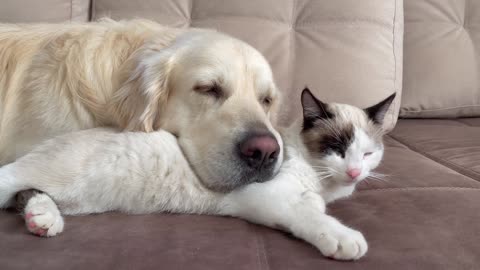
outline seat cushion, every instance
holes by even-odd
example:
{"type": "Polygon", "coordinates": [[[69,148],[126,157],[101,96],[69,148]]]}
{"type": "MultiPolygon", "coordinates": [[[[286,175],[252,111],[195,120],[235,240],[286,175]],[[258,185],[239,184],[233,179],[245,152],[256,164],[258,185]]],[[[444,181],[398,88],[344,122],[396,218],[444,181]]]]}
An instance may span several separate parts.
{"type": "Polygon", "coordinates": [[[356,262],[339,262],[325,258],[313,247],[282,232],[247,223],[237,219],[205,216],[163,215],[130,216],[112,213],[79,217],[66,217],[66,231],[60,236],[47,239],[28,234],[20,216],[13,213],[0,212],[0,259],[3,269],[31,269],[46,270],[67,268],[80,270],[113,269],[203,269],[257,270],[308,269],[382,269],[397,270],[412,269],[427,270],[450,269],[476,269],[480,263],[480,237],[478,233],[480,206],[480,189],[468,188],[399,188],[359,191],[352,198],[336,202],[330,207],[329,212],[347,224],[363,232],[369,244],[367,256],[356,262]]]}
{"type": "Polygon", "coordinates": [[[402,71],[403,21],[403,0],[362,0],[362,5],[358,5],[356,0],[314,1],[300,0],[259,0],[237,1],[209,0],[168,0],[164,1],[142,0],[95,0],[92,7],[93,21],[107,15],[115,19],[125,19],[137,17],[149,18],[163,24],[179,27],[193,27],[214,28],[232,35],[247,42],[264,54],[272,66],[277,83],[283,92],[286,105],[282,107],[281,117],[282,123],[287,123],[300,116],[300,92],[307,84],[322,100],[348,103],[363,107],[370,106],[397,91],[397,97],[386,118],[386,128],[392,128],[396,122],[401,94],[402,71]]]}
{"type": "MultiPolygon", "coordinates": [[[[385,175],[381,180],[370,178],[360,184],[356,189],[360,190],[394,188],[438,187],[467,187],[480,188],[480,182],[456,170],[434,160],[420,152],[413,151],[406,145],[399,142],[393,134],[397,134],[396,132],[403,131],[403,124],[405,120],[399,120],[399,127],[395,129],[392,135],[385,138],[386,149],[384,159],[381,165],[376,171],[385,175]]],[[[408,134],[408,129],[404,132],[408,134]]]]}
{"type": "Polygon", "coordinates": [[[392,132],[390,136],[410,148],[424,156],[442,165],[458,172],[478,181],[480,181],[480,118],[469,118],[457,120],[424,120],[406,119],[398,121],[398,127],[392,132]]]}
{"type": "Polygon", "coordinates": [[[355,262],[340,262],[321,258],[316,250],[298,241],[291,240],[291,244],[285,246],[287,238],[272,232],[265,235],[269,267],[263,269],[319,269],[344,270],[386,269],[393,270],[416,269],[420,270],[459,269],[477,269],[480,264],[478,253],[480,246],[480,238],[477,225],[480,221],[480,189],[460,188],[415,188],[359,191],[352,198],[334,203],[329,210],[330,214],[337,217],[345,223],[363,232],[369,244],[369,249],[367,256],[355,262]]]}

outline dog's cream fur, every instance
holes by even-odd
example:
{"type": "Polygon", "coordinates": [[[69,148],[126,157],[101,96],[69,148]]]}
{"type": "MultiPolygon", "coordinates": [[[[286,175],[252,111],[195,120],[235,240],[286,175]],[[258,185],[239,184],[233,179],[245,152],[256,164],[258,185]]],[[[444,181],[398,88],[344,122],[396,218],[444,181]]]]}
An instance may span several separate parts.
{"type": "MultiPolygon", "coordinates": [[[[161,128],[179,136],[182,148],[198,174],[209,187],[230,189],[241,184],[242,168],[234,154],[239,140],[251,130],[259,128],[271,132],[282,146],[281,138],[272,126],[271,121],[278,103],[278,92],[273,80],[271,69],[262,55],[250,46],[236,39],[211,30],[167,28],[151,21],[139,20],[117,22],[106,19],[99,22],[82,24],[0,25],[0,166],[11,162],[27,153],[35,145],[54,136],[74,131],[111,125],[133,131],[152,131],[161,128]],[[215,96],[207,91],[213,87],[221,89],[220,95],[215,96]]],[[[281,163],[280,158],[275,166],[277,171],[281,163]]]]}
{"type": "MultiPolygon", "coordinates": [[[[333,192],[324,188],[315,171],[309,164],[306,151],[299,135],[300,124],[284,132],[287,157],[278,174],[271,181],[250,184],[227,193],[218,193],[204,187],[185,158],[174,136],[164,131],[148,133],[121,133],[108,129],[93,129],[65,135],[48,141],[32,152],[16,161],[0,169],[0,207],[4,207],[17,191],[33,188],[45,192],[30,199],[24,210],[28,229],[34,233],[45,236],[53,236],[63,231],[63,221],[59,213],[78,214],[97,213],[114,210],[130,213],[142,213],[165,212],[222,215],[238,217],[274,228],[286,230],[317,247],[324,255],[346,260],[359,258],[367,252],[367,243],[361,233],[346,226],[325,213],[326,200],[324,192],[333,192]]],[[[354,190],[340,185],[338,189],[349,189],[348,194],[354,190]]]]}

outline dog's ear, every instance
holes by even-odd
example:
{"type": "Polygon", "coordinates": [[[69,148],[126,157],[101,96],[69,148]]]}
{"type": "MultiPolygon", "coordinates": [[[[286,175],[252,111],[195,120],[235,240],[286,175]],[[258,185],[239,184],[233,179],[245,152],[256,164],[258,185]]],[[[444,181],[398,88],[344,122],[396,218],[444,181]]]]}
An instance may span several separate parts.
{"type": "Polygon", "coordinates": [[[148,48],[143,51],[139,51],[128,60],[122,68],[121,74],[118,79],[120,83],[110,102],[109,109],[112,117],[116,120],[116,124],[123,129],[131,131],[141,131],[150,132],[160,128],[159,124],[162,111],[165,108],[169,93],[168,82],[173,63],[173,50],[167,49],[159,50],[148,48]]]}

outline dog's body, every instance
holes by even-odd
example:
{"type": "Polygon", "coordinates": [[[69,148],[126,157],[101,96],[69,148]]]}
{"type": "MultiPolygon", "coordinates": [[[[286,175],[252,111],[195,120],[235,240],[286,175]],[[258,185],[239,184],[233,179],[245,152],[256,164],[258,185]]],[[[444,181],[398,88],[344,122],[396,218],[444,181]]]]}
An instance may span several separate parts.
{"type": "Polygon", "coordinates": [[[105,126],[113,126],[121,129],[150,132],[161,128],[176,135],[187,159],[199,161],[193,164],[196,173],[212,188],[228,190],[247,183],[267,181],[280,168],[282,140],[271,124],[278,94],[269,65],[260,53],[244,42],[211,30],[168,28],[150,21],[138,20],[117,22],[106,19],[99,22],[82,24],[0,25],[0,166],[13,161],[27,153],[37,144],[49,138],[74,131],[105,126]],[[268,162],[261,160],[255,164],[250,164],[249,147],[260,147],[268,162]],[[253,166],[262,166],[262,170],[258,170],[253,166]]]}
{"type": "Polygon", "coordinates": [[[162,27],[154,24],[146,24],[140,25],[136,23],[125,24],[109,22],[95,24],[49,25],[0,25],[0,164],[8,163],[23,155],[38,143],[50,137],[78,130],[114,124],[115,120],[108,107],[118,86],[118,80],[122,80],[118,72],[127,59],[156,32],[161,34],[157,39],[163,39],[165,47],[181,32],[175,29],[162,27]]]}

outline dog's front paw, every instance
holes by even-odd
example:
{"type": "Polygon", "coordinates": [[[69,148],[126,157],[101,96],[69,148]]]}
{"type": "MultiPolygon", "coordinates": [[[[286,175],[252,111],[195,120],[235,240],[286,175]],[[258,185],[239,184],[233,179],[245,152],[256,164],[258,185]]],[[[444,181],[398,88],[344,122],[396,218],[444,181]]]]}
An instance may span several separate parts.
{"type": "Polygon", "coordinates": [[[356,260],[360,258],[365,255],[368,249],[367,243],[362,233],[358,231],[354,230],[342,225],[337,226],[331,229],[320,234],[316,242],[316,246],[319,248],[323,255],[339,260],[356,260]]]}
{"type": "Polygon", "coordinates": [[[24,210],[25,220],[26,226],[29,231],[34,234],[40,236],[45,237],[49,237],[54,236],[62,232],[64,227],[64,222],[62,217],[55,203],[51,199],[51,198],[44,194],[38,194],[30,200],[24,210]]]}

